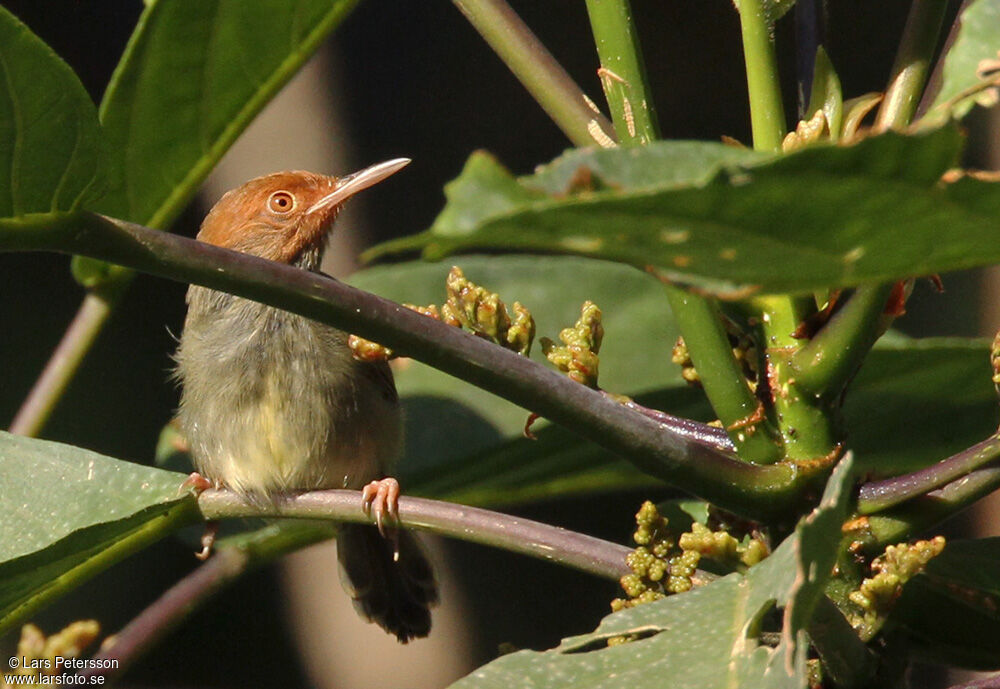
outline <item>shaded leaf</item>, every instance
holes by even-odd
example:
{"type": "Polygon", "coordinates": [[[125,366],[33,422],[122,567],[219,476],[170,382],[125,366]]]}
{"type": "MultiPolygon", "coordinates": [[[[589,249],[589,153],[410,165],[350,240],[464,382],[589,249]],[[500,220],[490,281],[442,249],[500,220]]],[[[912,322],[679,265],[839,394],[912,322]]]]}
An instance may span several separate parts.
{"type": "Polygon", "coordinates": [[[954,338],[882,342],[867,358],[857,378],[848,389],[845,407],[848,447],[855,449],[859,469],[881,475],[894,475],[927,466],[984,439],[996,431],[998,413],[997,398],[991,379],[987,341],[954,338]]]}
{"type": "MultiPolygon", "coordinates": [[[[846,146],[818,145],[761,162],[730,165],[734,148],[704,144],[698,151],[709,154],[698,164],[709,182],[678,186],[676,178],[666,175],[662,185],[641,184],[633,189],[608,180],[603,190],[549,196],[546,200],[515,200],[501,212],[490,211],[470,224],[471,214],[463,214],[463,224],[453,223],[447,206],[430,231],[389,244],[383,251],[422,247],[431,259],[459,251],[486,248],[514,251],[570,253],[613,260],[656,272],[662,278],[687,283],[728,297],[754,292],[800,292],[935,273],[987,264],[1000,259],[995,220],[1000,210],[1000,185],[972,178],[942,185],[940,176],[956,163],[963,141],[955,126],[909,135],[890,132],[846,146]]],[[[648,146],[604,151],[602,155],[637,162],[654,156],[664,169],[672,156],[677,165],[691,164],[691,148],[668,141],[648,146]]],[[[455,186],[489,186],[488,178],[453,182],[455,186]]],[[[531,178],[518,182],[527,190],[536,188],[531,178]]],[[[473,197],[465,197],[464,207],[474,208],[473,197]]],[[[480,175],[479,166],[470,166],[469,175],[480,175]]]]}
{"type": "Polygon", "coordinates": [[[0,217],[14,217],[26,214],[72,210],[98,197],[105,187],[104,146],[94,106],[75,73],[41,40],[7,10],[0,7],[0,185],[0,217]]]}
{"type": "Polygon", "coordinates": [[[960,24],[957,35],[949,50],[940,59],[944,60],[940,89],[936,95],[927,115],[928,120],[941,121],[949,117],[962,117],[978,102],[988,105],[995,104],[997,97],[996,86],[1000,84],[1000,0],[971,0],[957,19],[960,24]],[[993,85],[992,93],[981,89],[988,83],[993,85]]]}
{"type": "Polygon", "coordinates": [[[179,213],[217,161],[265,104],[275,95],[354,6],[358,0],[288,0],[172,2],[161,0],[148,3],[111,81],[100,108],[101,120],[114,152],[115,186],[97,209],[109,215],[163,228],[179,213]]]}
{"type": "Polygon", "coordinates": [[[72,587],[138,548],[185,524],[196,522],[199,516],[193,498],[178,491],[185,476],[109,458],[87,450],[48,441],[31,439],[0,432],[0,510],[5,515],[0,524],[0,634],[62,591],[72,587]]]}
{"type": "Polygon", "coordinates": [[[608,688],[663,687],[666,679],[673,689],[797,688],[806,687],[806,643],[804,626],[817,602],[836,555],[841,524],[847,512],[851,482],[850,460],[846,460],[835,470],[819,508],[801,521],[794,534],[783,542],[774,553],[744,576],[735,573],[692,591],[614,613],[605,618],[593,633],[565,639],[557,648],[544,652],[522,651],[499,658],[451,686],[460,689],[475,687],[564,687],[597,686],[608,688]],[[774,606],[783,607],[782,640],[775,649],[761,644],[758,639],[774,606]],[[635,640],[608,647],[609,638],[635,634],[635,640]]]}

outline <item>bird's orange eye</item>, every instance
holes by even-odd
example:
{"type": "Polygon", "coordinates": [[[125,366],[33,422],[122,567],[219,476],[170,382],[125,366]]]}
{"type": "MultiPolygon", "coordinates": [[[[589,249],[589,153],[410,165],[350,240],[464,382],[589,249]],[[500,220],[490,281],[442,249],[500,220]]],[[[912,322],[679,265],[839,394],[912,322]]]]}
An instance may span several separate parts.
{"type": "Polygon", "coordinates": [[[295,200],[292,194],[286,191],[278,191],[271,194],[268,200],[268,207],[270,211],[281,214],[287,213],[294,209],[295,204],[295,200]]]}

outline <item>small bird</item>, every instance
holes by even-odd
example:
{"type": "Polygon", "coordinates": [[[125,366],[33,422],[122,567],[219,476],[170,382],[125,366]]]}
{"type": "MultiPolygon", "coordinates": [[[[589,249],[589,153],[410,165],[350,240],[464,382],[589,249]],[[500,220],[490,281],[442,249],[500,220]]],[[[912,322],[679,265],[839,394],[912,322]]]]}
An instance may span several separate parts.
{"type": "MultiPolygon", "coordinates": [[[[433,571],[414,537],[405,532],[392,534],[391,542],[381,535],[383,519],[395,517],[399,488],[394,479],[384,478],[401,450],[401,416],[393,376],[386,362],[360,362],[353,358],[346,333],[319,322],[230,294],[192,285],[187,292],[188,312],[176,356],[176,376],[182,387],[178,417],[198,472],[214,486],[225,487],[263,505],[288,492],[327,488],[364,489],[363,505],[367,512],[374,506],[378,527],[345,523],[338,528],[337,542],[342,581],[359,613],[403,641],[429,634],[431,606],[438,600],[433,571]]],[[[201,241],[317,272],[333,225],[346,199],[400,170],[411,161],[397,158],[340,178],[300,171],[279,172],[254,179],[225,194],[207,214],[197,237],[201,241]]]]}

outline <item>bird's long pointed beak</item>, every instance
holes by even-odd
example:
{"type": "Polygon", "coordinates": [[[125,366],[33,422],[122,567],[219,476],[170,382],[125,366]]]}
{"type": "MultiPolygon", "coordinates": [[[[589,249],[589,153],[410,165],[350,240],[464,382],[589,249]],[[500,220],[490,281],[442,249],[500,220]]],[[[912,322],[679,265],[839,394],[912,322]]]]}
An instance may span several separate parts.
{"type": "Polygon", "coordinates": [[[310,214],[337,206],[355,194],[374,185],[400,170],[412,161],[407,158],[397,158],[370,166],[362,170],[338,179],[338,186],[334,191],[320,199],[309,208],[305,213],[310,214]]]}

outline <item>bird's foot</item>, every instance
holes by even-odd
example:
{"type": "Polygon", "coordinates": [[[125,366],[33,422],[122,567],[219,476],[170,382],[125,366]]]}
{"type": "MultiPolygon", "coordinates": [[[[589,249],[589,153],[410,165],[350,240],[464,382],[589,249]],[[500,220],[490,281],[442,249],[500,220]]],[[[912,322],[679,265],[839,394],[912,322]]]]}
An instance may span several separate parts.
{"type": "Polygon", "coordinates": [[[202,551],[195,553],[195,557],[199,560],[203,561],[207,560],[211,553],[219,530],[219,522],[215,521],[206,522],[205,530],[201,538],[202,551]]]}
{"type": "Polygon", "coordinates": [[[366,514],[370,516],[374,513],[376,524],[381,535],[391,541],[394,546],[394,559],[399,560],[398,536],[395,526],[398,521],[398,501],[400,493],[399,483],[396,479],[388,477],[380,480],[375,480],[366,485],[362,491],[362,507],[366,514]]]}
{"type": "Polygon", "coordinates": [[[216,487],[214,483],[197,472],[192,472],[179,487],[178,494],[190,489],[196,496],[210,488],[216,487]]]}

